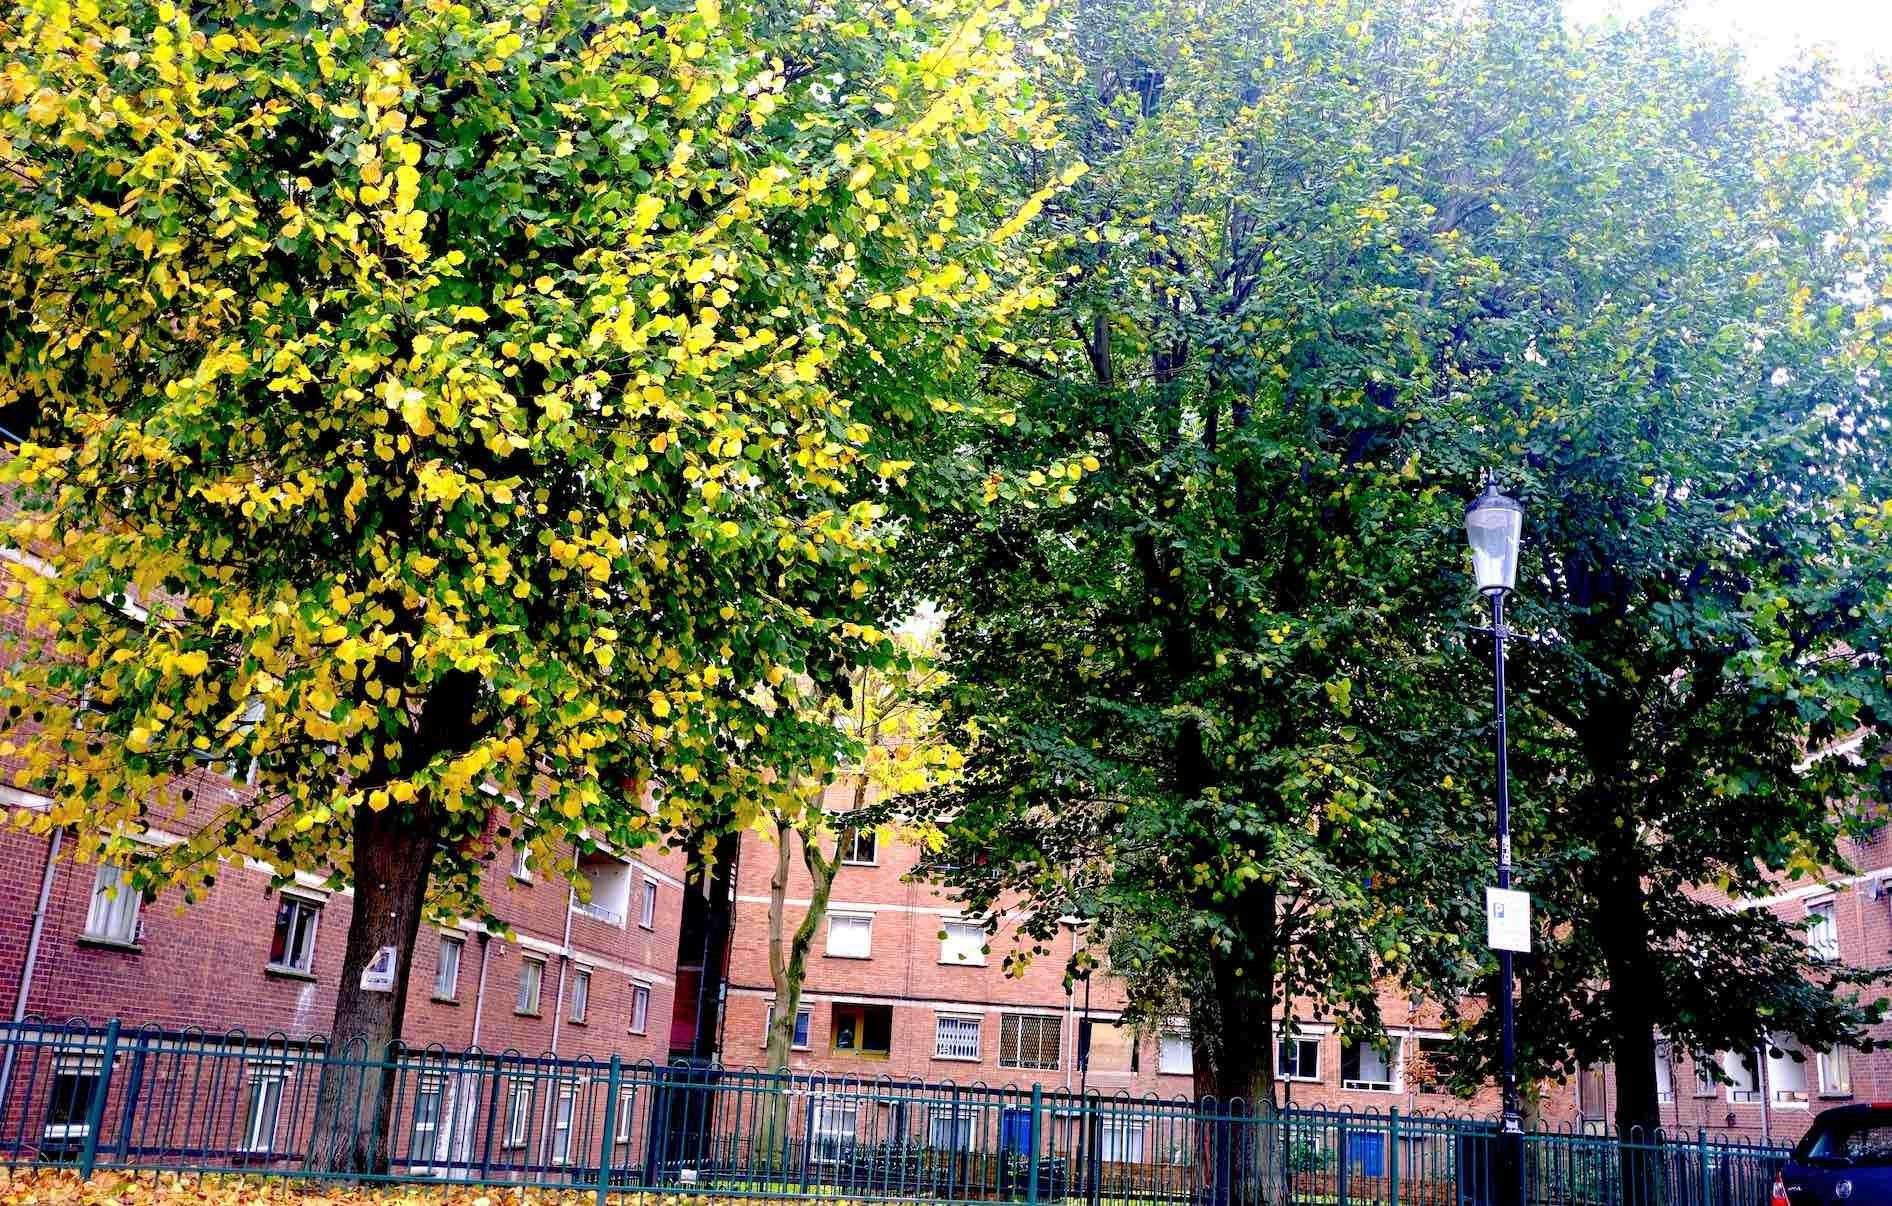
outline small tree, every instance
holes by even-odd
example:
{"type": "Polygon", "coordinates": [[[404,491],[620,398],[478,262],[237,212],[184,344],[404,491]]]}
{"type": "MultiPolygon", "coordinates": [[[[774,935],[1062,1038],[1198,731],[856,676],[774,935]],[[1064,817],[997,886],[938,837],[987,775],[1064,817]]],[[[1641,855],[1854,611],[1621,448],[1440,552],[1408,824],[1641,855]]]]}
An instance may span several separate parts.
{"type": "MultiPolygon", "coordinates": [[[[504,0],[432,5],[30,0],[0,19],[0,400],[25,438],[3,473],[14,504],[3,542],[39,558],[9,586],[28,626],[0,680],[5,751],[55,802],[35,826],[80,824],[81,853],[112,852],[159,819],[189,832],[135,867],[138,890],[180,883],[190,900],[225,857],[331,872],[356,890],[330,1050],[374,1054],[400,1035],[414,936],[428,905],[476,915],[488,820],[512,844],[602,840],[624,849],[704,811],[750,807],[754,784],[832,757],[841,735],[819,719],[759,706],[758,688],[799,676],[825,689],[874,655],[870,588],[894,535],[912,439],[949,408],[960,360],[1033,296],[1010,291],[1005,242],[970,204],[987,143],[1033,137],[1006,39],[985,0],[908,7],[846,0],[817,17],[763,7],[725,17],[715,0],[635,10],[623,0],[504,0]],[[256,792],[227,805],[189,798],[176,777],[201,762],[253,775],[256,792]],[[394,991],[363,990],[362,969],[391,947],[394,991]],[[629,785],[657,784],[654,824],[629,785]]],[[[325,1170],[385,1170],[392,1081],[370,1063],[361,1077],[325,1077],[311,1160],[325,1170]]]]}

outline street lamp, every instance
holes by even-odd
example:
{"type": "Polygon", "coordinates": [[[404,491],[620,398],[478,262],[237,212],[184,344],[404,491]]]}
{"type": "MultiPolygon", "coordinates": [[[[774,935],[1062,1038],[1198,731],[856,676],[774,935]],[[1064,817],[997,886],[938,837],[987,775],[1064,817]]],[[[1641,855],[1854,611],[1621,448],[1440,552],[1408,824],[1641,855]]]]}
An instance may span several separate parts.
{"type": "MultiPolygon", "coordinates": [[[[1465,523],[1477,589],[1490,600],[1494,649],[1497,776],[1498,892],[1511,891],[1511,853],[1506,724],[1504,597],[1514,588],[1522,523],[1522,505],[1499,490],[1495,479],[1487,478],[1485,491],[1466,507],[1465,523]]],[[[1513,973],[1513,942],[1507,941],[1498,944],[1500,987],[1502,1126],[1506,1134],[1521,1133],[1516,1067],[1513,973]]],[[[1502,910],[1510,903],[1502,896],[1497,903],[1488,899],[1488,911],[1502,910]]]]}

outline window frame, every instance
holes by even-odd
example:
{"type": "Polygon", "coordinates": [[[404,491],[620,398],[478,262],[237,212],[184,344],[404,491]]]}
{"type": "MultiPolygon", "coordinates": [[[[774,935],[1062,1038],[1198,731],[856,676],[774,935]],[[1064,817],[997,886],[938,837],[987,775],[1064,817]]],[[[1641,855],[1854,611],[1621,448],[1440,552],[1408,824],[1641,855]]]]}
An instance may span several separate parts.
{"type": "Polygon", "coordinates": [[[640,889],[639,927],[648,930],[654,930],[658,895],[658,882],[647,875],[642,881],[640,889]]]}
{"type": "Polygon", "coordinates": [[[878,833],[874,826],[844,829],[841,841],[842,864],[846,866],[878,867],[878,833]],[[868,851],[864,859],[860,854],[861,839],[864,835],[867,841],[868,851]]]}
{"type": "Polygon", "coordinates": [[[142,895],[131,890],[125,868],[120,864],[103,861],[97,864],[82,937],[87,941],[131,948],[137,947],[141,923],[142,895]],[[127,932],[113,932],[113,923],[121,924],[127,932]],[[104,882],[109,875],[111,883],[104,882]]]}
{"type": "Polygon", "coordinates": [[[872,946],[874,919],[873,913],[831,911],[828,918],[828,933],[824,951],[825,957],[831,958],[863,960],[872,958],[872,946]],[[865,935],[865,940],[859,954],[835,950],[836,925],[839,921],[851,925],[859,924],[865,935]]]}
{"type": "Polygon", "coordinates": [[[960,917],[948,917],[941,919],[938,957],[937,963],[947,966],[982,967],[988,966],[987,935],[982,924],[960,917]],[[951,949],[954,941],[953,934],[955,929],[971,932],[973,948],[967,957],[961,958],[951,957],[951,949]]]}
{"type": "Polygon", "coordinates": [[[280,892],[276,918],[272,927],[271,954],[266,964],[266,971],[314,978],[315,958],[324,903],[302,895],[288,892],[280,892]],[[294,945],[298,930],[295,917],[307,915],[306,941],[306,948],[300,961],[295,958],[294,945]],[[284,956],[280,961],[274,955],[277,930],[284,930],[283,944],[284,956]],[[286,912],[291,915],[286,928],[284,918],[286,912]]]}
{"type": "Polygon", "coordinates": [[[1816,1053],[1815,1057],[1817,1084],[1817,1096],[1822,1099],[1846,1099],[1854,1096],[1850,1072],[1850,1049],[1842,1046],[1836,1046],[1816,1053]],[[1835,1086],[1829,1082],[1828,1072],[1829,1065],[1836,1065],[1842,1074],[1839,1085],[1835,1086]]]}
{"type": "Polygon", "coordinates": [[[522,957],[518,987],[515,1002],[515,1016],[542,1017],[542,995],[546,960],[542,957],[522,957]],[[528,970],[532,972],[532,991],[529,1009],[526,1000],[526,989],[528,970]]]}
{"type": "Polygon", "coordinates": [[[537,1087],[531,1079],[514,1078],[508,1088],[505,1124],[501,1139],[501,1148],[517,1149],[525,1147],[530,1138],[531,1122],[537,1087]]]}
{"type": "Polygon", "coordinates": [[[977,1062],[982,1058],[983,1038],[983,1014],[935,1012],[935,1042],[934,1059],[961,1062],[977,1062]],[[963,1031],[957,1044],[960,1050],[949,1050],[950,1044],[944,1031],[949,1025],[963,1027],[969,1025],[971,1029],[970,1053],[966,1053],[963,1031]]]}
{"type": "Polygon", "coordinates": [[[1322,1083],[1322,1049],[1321,1036],[1291,1032],[1277,1037],[1275,1054],[1277,1078],[1298,1083],[1322,1083]],[[1282,1047],[1288,1044],[1294,1044],[1294,1069],[1291,1073],[1282,1061],[1282,1047]],[[1309,1073],[1303,1070],[1304,1055],[1308,1047],[1312,1049],[1313,1072],[1309,1073]]]}
{"type": "Polygon", "coordinates": [[[1840,948],[1836,897],[1828,896],[1806,903],[1806,926],[1808,950],[1812,958],[1819,962],[1836,963],[1840,961],[1840,948]]]}
{"type": "Polygon", "coordinates": [[[860,1059],[877,1060],[891,1059],[894,1015],[893,1005],[838,1001],[831,1003],[830,1054],[860,1059]],[[871,1048],[866,1045],[867,1021],[871,1010],[876,1016],[884,1010],[887,1021],[887,1045],[883,1048],[871,1048]],[[843,1033],[842,1017],[843,1013],[854,1019],[855,1029],[848,1034],[850,1045],[840,1046],[843,1033]]]}
{"type": "Polygon", "coordinates": [[[1193,1076],[1193,1040],[1187,1032],[1171,1028],[1159,1030],[1157,1037],[1157,1075],[1193,1076]],[[1186,1055],[1187,1067],[1181,1068],[1172,1067],[1169,1059],[1166,1044],[1180,1043],[1186,1055]]]}
{"type": "Polygon", "coordinates": [[[465,937],[440,933],[436,954],[436,970],[432,992],[433,1000],[445,1002],[457,1002],[458,979],[465,951],[465,937]],[[449,970],[443,953],[452,948],[451,975],[442,975],[449,970]],[[442,979],[446,982],[443,990],[442,979]]]}
{"type": "Polygon", "coordinates": [[[1403,1036],[1392,1039],[1392,1051],[1385,1051],[1364,1040],[1356,1040],[1342,1046],[1342,1074],[1341,1087],[1345,1090],[1358,1092],[1397,1093],[1403,1090],[1403,1036]],[[1350,1046],[1357,1051],[1356,1072],[1364,1072],[1362,1057],[1370,1050],[1381,1062],[1388,1079],[1382,1080],[1370,1080],[1361,1075],[1349,1080],[1346,1076],[1347,1051],[1350,1046]]]}
{"type": "Polygon", "coordinates": [[[1060,1015],[1009,1011],[1000,1013],[1001,1031],[999,1045],[998,1067],[1040,1071],[1056,1071],[1062,1068],[1063,1019],[1060,1015]],[[1052,1049],[1050,1064],[1024,1061],[1024,1031],[1028,1022],[1035,1029],[1039,1030],[1037,1046],[1041,1051],[1043,1031],[1047,1027],[1057,1037],[1052,1049]],[[1005,1032],[1009,1023],[1015,1032],[1011,1044],[1011,1059],[1007,1060],[1007,1045],[1005,1032]]]}
{"type": "MultiPolygon", "coordinates": [[[[791,1051],[811,1051],[812,1017],[812,1005],[800,1004],[797,1008],[797,1016],[795,1030],[791,1038],[791,1051]]],[[[765,1005],[765,1022],[761,1045],[766,1048],[773,1024],[776,1003],[772,1000],[765,1005]]]]}
{"type": "Polygon", "coordinates": [[[631,987],[631,1015],[628,1027],[628,1033],[643,1035],[648,1033],[651,994],[651,985],[633,980],[631,987]]]}
{"type": "Polygon", "coordinates": [[[588,1020],[590,986],[592,975],[591,969],[586,967],[578,967],[574,969],[572,995],[568,1013],[568,1022],[573,1025],[586,1025],[588,1020]]]}

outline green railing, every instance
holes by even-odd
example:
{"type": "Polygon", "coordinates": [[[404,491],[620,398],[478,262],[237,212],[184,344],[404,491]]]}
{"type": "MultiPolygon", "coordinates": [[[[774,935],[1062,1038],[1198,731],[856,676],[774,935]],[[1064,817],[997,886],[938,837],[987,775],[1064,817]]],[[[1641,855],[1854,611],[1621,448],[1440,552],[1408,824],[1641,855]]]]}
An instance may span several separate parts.
{"type": "Polygon", "coordinates": [[[1298,1109],[1257,1117],[1241,1103],[1071,1094],[1041,1088],[849,1078],[714,1067],[399,1047],[375,1059],[310,1038],[32,1022],[0,1025],[0,1163],[246,1173],[310,1177],[320,1104],[387,1134],[387,1165],[368,1179],[518,1184],[615,1192],[653,1191],[767,1198],[1054,1202],[1097,1206],[1160,1202],[1286,1206],[1766,1206],[1783,1151],[1727,1141],[1536,1132],[1506,1142],[1490,1121],[1403,1113],[1343,1113],[1298,1109]]]}

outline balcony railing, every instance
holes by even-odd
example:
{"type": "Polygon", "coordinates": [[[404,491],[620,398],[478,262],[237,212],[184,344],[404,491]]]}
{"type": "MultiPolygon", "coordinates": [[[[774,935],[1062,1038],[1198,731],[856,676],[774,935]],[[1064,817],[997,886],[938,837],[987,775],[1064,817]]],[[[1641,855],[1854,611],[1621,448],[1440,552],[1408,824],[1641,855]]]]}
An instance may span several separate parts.
{"type": "Polygon", "coordinates": [[[573,911],[608,924],[621,927],[624,923],[624,915],[622,911],[613,909],[595,902],[585,902],[574,899],[571,905],[573,911]]]}

